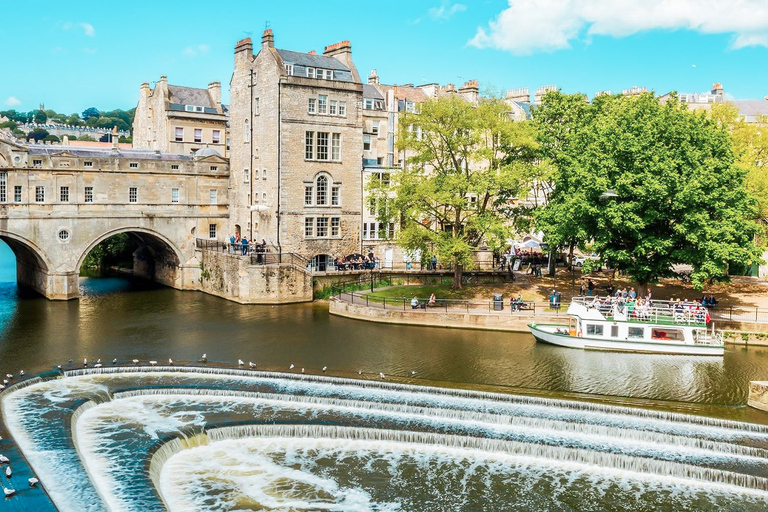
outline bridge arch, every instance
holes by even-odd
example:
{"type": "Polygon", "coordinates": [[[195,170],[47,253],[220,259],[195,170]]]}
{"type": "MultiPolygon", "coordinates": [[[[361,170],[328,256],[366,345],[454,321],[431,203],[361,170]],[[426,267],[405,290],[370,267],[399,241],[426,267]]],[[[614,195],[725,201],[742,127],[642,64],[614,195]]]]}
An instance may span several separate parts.
{"type": "Polygon", "coordinates": [[[151,279],[172,287],[179,287],[180,271],[181,265],[184,260],[182,252],[168,237],[157,231],[140,227],[125,226],[107,231],[97,237],[81,252],[76,267],[78,273],[86,257],[98,244],[115,235],[124,233],[131,237],[137,244],[138,248],[134,254],[134,274],[146,278],[151,279]]]}
{"type": "Polygon", "coordinates": [[[48,287],[47,276],[55,267],[49,257],[42,248],[32,241],[16,233],[0,230],[0,239],[7,244],[14,254],[16,261],[17,284],[22,287],[30,288],[40,293],[45,294],[48,287]]]}

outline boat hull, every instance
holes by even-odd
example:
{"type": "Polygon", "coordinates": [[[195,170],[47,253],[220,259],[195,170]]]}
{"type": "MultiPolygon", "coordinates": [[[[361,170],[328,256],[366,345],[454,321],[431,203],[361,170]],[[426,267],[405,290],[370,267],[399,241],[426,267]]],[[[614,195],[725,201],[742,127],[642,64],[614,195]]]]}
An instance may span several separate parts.
{"type": "MultiPolygon", "coordinates": [[[[573,336],[551,332],[543,328],[548,326],[537,326],[533,324],[528,325],[533,336],[540,342],[571,348],[578,348],[590,350],[597,350],[642,353],[677,354],[684,355],[701,355],[722,356],[725,348],[721,346],[678,344],[674,344],[658,342],[603,339],[573,336]]],[[[548,327],[558,327],[567,330],[567,325],[548,327]]]]}

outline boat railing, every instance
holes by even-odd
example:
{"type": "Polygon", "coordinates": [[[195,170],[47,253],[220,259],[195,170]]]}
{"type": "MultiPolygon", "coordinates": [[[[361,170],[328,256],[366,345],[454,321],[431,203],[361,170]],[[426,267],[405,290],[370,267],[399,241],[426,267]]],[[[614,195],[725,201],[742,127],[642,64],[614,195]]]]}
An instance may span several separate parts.
{"type": "Polygon", "coordinates": [[[675,301],[653,300],[649,302],[642,300],[635,301],[614,297],[573,297],[572,302],[591,308],[597,309],[606,319],[668,324],[697,325],[706,325],[708,313],[706,309],[695,303],[679,303],[675,301]]]}

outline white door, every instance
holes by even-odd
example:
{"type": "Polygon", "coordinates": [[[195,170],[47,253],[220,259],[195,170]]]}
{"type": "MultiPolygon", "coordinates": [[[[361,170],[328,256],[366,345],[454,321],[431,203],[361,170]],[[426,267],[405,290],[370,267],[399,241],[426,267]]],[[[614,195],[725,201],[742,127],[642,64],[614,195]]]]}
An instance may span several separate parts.
{"type": "Polygon", "coordinates": [[[391,248],[386,248],[384,252],[384,257],[383,268],[385,268],[389,269],[393,268],[393,249],[391,248]]]}

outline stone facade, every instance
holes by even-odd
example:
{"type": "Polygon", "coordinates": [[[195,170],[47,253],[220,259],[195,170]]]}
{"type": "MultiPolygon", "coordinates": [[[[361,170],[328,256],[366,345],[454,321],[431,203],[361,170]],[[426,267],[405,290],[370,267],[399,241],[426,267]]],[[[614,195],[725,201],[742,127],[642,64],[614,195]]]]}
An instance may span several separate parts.
{"type": "Polygon", "coordinates": [[[226,159],[211,153],[199,152],[197,156],[168,154],[157,151],[121,149],[115,146],[107,149],[81,148],[74,146],[28,145],[0,138],[0,238],[10,246],[17,258],[17,281],[50,298],[66,299],[78,297],[78,274],[84,258],[96,244],[117,233],[127,233],[139,243],[134,270],[139,274],[178,289],[198,289],[200,271],[195,249],[195,238],[217,238],[227,225],[228,209],[229,164],[226,159]]]}
{"type": "Polygon", "coordinates": [[[162,76],[153,90],[146,82],[141,85],[139,99],[136,109],[133,126],[133,148],[157,150],[180,154],[190,154],[204,148],[214,149],[221,155],[227,156],[227,118],[225,109],[221,102],[221,82],[211,82],[206,89],[202,89],[169,85],[166,77],[162,76]]]}
{"type": "Polygon", "coordinates": [[[363,118],[362,111],[362,84],[351,58],[351,45],[347,41],[326,47],[323,55],[275,49],[271,29],[263,34],[261,49],[255,56],[250,38],[238,42],[235,48],[235,62],[230,94],[232,188],[231,230],[256,240],[264,239],[284,252],[293,252],[313,260],[315,268],[323,269],[328,259],[360,252],[360,219],[362,199],[361,173],[363,118]]]}

